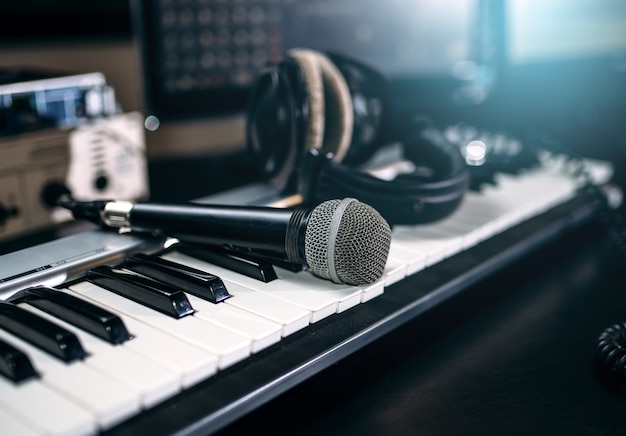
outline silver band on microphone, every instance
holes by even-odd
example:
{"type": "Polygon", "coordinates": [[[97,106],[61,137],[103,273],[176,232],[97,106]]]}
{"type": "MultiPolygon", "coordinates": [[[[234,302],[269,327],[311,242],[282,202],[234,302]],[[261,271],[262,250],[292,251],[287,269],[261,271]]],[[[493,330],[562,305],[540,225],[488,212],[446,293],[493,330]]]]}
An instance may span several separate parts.
{"type": "Polygon", "coordinates": [[[121,228],[122,227],[130,227],[130,214],[134,203],[122,201],[113,201],[111,202],[107,202],[101,212],[101,218],[104,224],[111,227],[121,228]]]}
{"type": "Polygon", "coordinates": [[[330,227],[327,258],[328,260],[328,272],[332,281],[336,283],[343,283],[338,274],[336,269],[335,258],[336,239],[337,239],[342,218],[349,204],[357,200],[353,198],[344,198],[338,205],[332,216],[330,227]]]}

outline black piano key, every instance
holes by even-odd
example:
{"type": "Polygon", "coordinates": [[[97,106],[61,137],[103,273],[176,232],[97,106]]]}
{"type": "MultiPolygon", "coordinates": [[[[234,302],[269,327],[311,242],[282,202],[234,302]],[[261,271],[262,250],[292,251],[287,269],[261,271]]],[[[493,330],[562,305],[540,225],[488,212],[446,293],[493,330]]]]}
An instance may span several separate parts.
{"type": "Polygon", "coordinates": [[[49,287],[37,286],[20,291],[10,298],[11,302],[24,301],[39,309],[55,316],[92,334],[112,344],[120,344],[132,337],[119,316],[92,303],[49,287]]]}
{"type": "Polygon", "coordinates": [[[272,264],[262,260],[249,258],[243,255],[235,254],[231,252],[219,251],[215,249],[195,246],[187,244],[177,244],[171,248],[189,256],[197,258],[234,271],[252,278],[265,282],[269,282],[278,278],[272,264]]]}
{"type": "Polygon", "coordinates": [[[130,270],[181,289],[200,298],[216,303],[220,302],[230,297],[230,296],[222,280],[218,277],[212,274],[184,265],[155,256],[139,253],[128,258],[120,267],[126,269],[130,270]]]}
{"type": "Polygon", "coordinates": [[[30,360],[26,354],[17,348],[1,339],[0,340],[0,373],[11,381],[20,382],[38,376],[38,374],[34,368],[30,360]]]}
{"type": "Polygon", "coordinates": [[[286,260],[272,255],[242,250],[234,248],[232,250],[221,246],[216,252],[231,254],[255,261],[262,261],[272,265],[278,267],[294,272],[301,272],[307,269],[306,265],[297,263],[290,262],[286,260]]]}
{"type": "Polygon", "coordinates": [[[4,302],[0,302],[0,328],[1,328],[55,356],[66,362],[70,362],[85,358],[87,354],[76,336],[71,332],[56,324],[38,316],[31,312],[19,307],[12,303],[4,302]]]}
{"type": "Polygon", "coordinates": [[[107,266],[99,266],[90,270],[87,275],[87,280],[104,288],[148,307],[175,318],[180,318],[194,313],[191,305],[183,291],[161,282],[120,269],[107,266]]]}

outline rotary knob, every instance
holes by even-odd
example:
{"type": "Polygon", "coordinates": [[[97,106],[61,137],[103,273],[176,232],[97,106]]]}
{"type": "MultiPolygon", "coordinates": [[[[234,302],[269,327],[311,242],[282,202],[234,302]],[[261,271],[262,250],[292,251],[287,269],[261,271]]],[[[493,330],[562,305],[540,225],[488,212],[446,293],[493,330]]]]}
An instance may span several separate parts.
{"type": "Polygon", "coordinates": [[[4,225],[8,219],[9,219],[18,215],[19,213],[19,209],[15,206],[6,206],[1,203],[0,204],[0,225],[4,225]]]}
{"type": "Polygon", "coordinates": [[[64,183],[55,181],[50,181],[42,190],[40,196],[40,200],[45,206],[49,208],[53,208],[58,206],[58,201],[64,196],[70,196],[71,192],[64,183]]]}

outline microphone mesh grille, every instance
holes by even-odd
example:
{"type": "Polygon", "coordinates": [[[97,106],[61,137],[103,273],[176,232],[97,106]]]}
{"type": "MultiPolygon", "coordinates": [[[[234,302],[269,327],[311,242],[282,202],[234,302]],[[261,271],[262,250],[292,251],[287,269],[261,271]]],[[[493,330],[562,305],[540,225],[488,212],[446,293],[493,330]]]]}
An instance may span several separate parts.
{"type": "Polygon", "coordinates": [[[305,255],[308,265],[316,275],[337,282],[355,285],[374,282],[382,276],[387,259],[391,240],[391,230],[384,218],[371,206],[353,199],[346,205],[345,200],[336,199],[323,202],[311,211],[305,234],[305,255]]]}

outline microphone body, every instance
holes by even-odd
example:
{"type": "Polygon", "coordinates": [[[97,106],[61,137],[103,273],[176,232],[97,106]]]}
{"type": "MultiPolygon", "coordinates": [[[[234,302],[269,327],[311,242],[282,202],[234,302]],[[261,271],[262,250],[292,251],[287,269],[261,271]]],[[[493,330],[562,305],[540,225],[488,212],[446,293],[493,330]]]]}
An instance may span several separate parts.
{"type": "Polygon", "coordinates": [[[135,203],[116,201],[104,201],[86,202],[64,201],[60,205],[72,211],[74,218],[86,219],[101,225],[147,232],[157,232],[183,241],[238,248],[283,257],[289,262],[306,265],[316,275],[334,282],[357,285],[372,282],[381,277],[387,260],[391,239],[390,226],[380,214],[370,206],[352,198],[327,200],[313,208],[302,208],[288,209],[253,206],[230,206],[222,205],[135,203]]]}
{"type": "Polygon", "coordinates": [[[170,204],[148,203],[106,202],[101,213],[102,222],[109,227],[127,227],[136,231],[161,233],[178,239],[182,241],[221,246],[230,246],[275,253],[294,263],[306,263],[304,247],[307,220],[313,210],[304,208],[286,209],[253,206],[249,207],[239,206],[187,204],[182,205],[170,204]]]}

